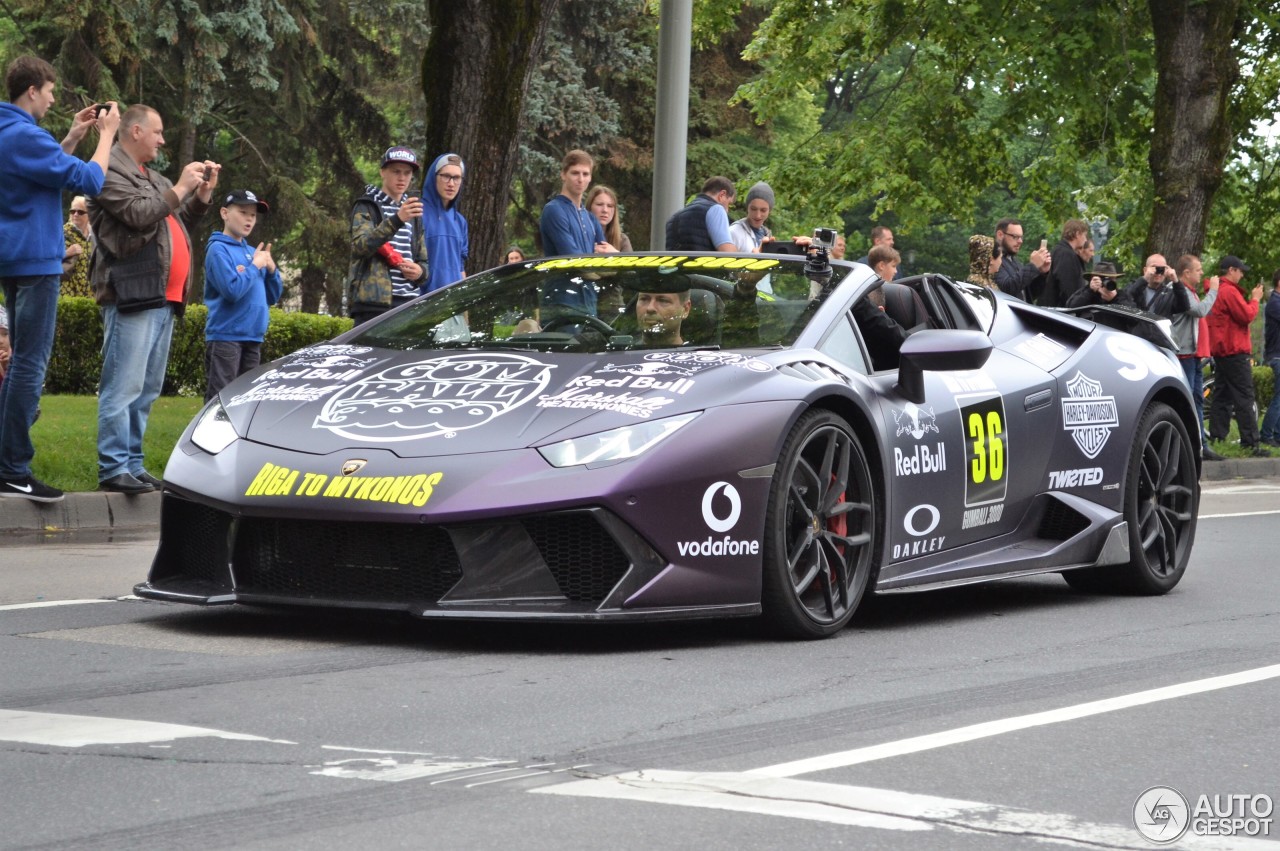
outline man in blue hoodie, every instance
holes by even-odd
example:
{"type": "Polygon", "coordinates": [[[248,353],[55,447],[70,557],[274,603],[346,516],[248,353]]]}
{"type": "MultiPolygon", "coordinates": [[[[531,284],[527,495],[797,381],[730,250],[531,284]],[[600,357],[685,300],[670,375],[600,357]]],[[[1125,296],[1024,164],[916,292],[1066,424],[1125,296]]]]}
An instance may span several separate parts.
{"type": "Polygon", "coordinates": [[[422,226],[427,256],[430,260],[426,278],[418,290],[424,294],[456,282],[465,277],[464,264],[469,255],[469,236],[467,219],[455,208],[465,173],[465,167],[461,157],[453,153],[447,153],[436,158],[428,169],[421,195],[423,207],[422,226]]]}
{"type": "Polygon", "coordinates": [[[282,281],[269,244],[260,243],[254,248],[246,241],[256,225],[258,214],[269,212],[269,206],[250,191],[238,190],[225,196],[220,212],[225,229],[211,235],[206,247],[204,297],[208,312],[205,331],[207,389],[204,401],[209,401],[236,377],[258,366],[261,358],[261,345],[269,323],[269,307],[281,299],[282,281]]]}
{"type": "Polygon", "coordinates": [[[9,103],[0,103],[0,278],[9,315],[13,357],[4,382],[0,387],[0,497],[18,497],[40,502],[63,500],[62,492],[35,479],[30,472],[34,451],[29,430],[35,419],[53,343],[64,245],[62,191],[67,188],[84,195],[96,195],[101,190],[120,113],[113,102],[99,113],[97,106],[88,106],[75,114],[71,128],[60,144],[38,124],[55,103],[56,71],[48,62],[30,55],[13,60],[5,74],[9,103]],[[91,127],[99,130],[99,141],[90,162],[84,162],[71,155],[91,127]]]}

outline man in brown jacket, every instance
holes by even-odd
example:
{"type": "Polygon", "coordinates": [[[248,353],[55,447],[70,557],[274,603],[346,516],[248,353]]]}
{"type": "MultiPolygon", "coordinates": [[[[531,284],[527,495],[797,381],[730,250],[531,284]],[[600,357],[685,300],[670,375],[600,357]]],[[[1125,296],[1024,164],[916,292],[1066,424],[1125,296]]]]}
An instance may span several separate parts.
{"type": "Polygon", "coordinates": [[[91,283],[104,320],[103,364],[99,390],[98,443],[100,489],[128,493],[153,491],[161,482],[144,469],[142,446],[149,410],[163,387],[175,314],[183,306],[193,267],[188,229],[209,209],[221,166],[212,162],[191,162],[182,169],[176,185],[148,167],[164,144],[163,120],[153,108],[136,104],[124,112],[101,194],[89,200],[90,219],[99,244],[91,266],[91,283]]]}

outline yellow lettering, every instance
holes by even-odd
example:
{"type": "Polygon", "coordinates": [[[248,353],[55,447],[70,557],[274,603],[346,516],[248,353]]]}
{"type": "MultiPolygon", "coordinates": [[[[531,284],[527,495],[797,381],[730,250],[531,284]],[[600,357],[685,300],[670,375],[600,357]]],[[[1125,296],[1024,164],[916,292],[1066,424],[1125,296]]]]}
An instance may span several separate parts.
{"type": "Polygon", "coordinates": [[[413,501],[418,488],[422,486],[426,479],[425,475],[421,474],[417,474],[409,478],[397,499],[398,504],[406,505],[413,501]]]}
{"type": "Polygon", "coordinates": [[[399,497],[408,481],[409,477],[405,476],[400,476],[392,478],[390,486],[386,490],[384,494],[380,497],[380,501],[388,503],[395,503],[399,497]]]}
{"type": "Polygon", "coordinates": [[[349,491],[347,496],[350,498],[365,500],[370,499],[369,495],[372,489],[378,480],[377,477],[364,477],[360,479],[360,485],[357,491],[353,492],[349,491]]]}
{"type": "Polygon", "coordinates": [[[425,482],[419,494],[414,498],[413,503],[416,507],[422,507],[429,499],[433,492],[433,487],[439,484],[443,477],[442,473],[438,472],[432,474],[426,478],[425,482]]]}
{"type": "Polygon", "coordinates": [[[769,259],[752,261],[749,266],[743,267],[750,270],[761,270],[771,268],[777,265],[781,261],[775,260],[770,260],[769,259]]]}
{"type": "Polygon", "coordinates": [[[349,480],[345,478],[335,478],[329,482],[328,486],[324,493],[324,497],[341,497],[349,480]]]}
{"type": "Polygon", "coordinates": [[[270,463],[265,463],[252,481],[245,493],[246,496],[255,496],[262,495],[267,483],[276,467],[270,463]]]}
{"type": "Polygon", "coordinates": [[[274,487],[271,487],[269,491],[270,495],[287,495],[291,493],[298,477],[299,471],[282,468],[278,468],[281,475],[277,477],[274,487]]]}
{"type": "Polygon", "coordinates": [[[376,483],[369,495],[369,499],[376,501],[382,501],[388,489],[394,482],[394,477],[380,477],[375,479],[376,483]]]}

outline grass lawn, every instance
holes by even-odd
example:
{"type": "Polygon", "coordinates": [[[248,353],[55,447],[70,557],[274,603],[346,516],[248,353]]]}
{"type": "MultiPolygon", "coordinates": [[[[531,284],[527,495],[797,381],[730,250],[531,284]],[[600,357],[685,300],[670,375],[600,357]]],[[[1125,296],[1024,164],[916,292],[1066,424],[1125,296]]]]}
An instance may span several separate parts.
{"type": "MultiPolygon", "coordinates": [[[[68,491],[93,491],[97,489],[97,396],[46,395],[41,398],[41,414],[32,430],[32,440],[36,450],[32,466],[35,477],[55,487],[68,491]]],[[[162,397],[153,405],[144,439],[144,462],[147,470],[160,478],[173,447],[190,421],[202,406],[202,400],[194,397],[162,397]]]]}

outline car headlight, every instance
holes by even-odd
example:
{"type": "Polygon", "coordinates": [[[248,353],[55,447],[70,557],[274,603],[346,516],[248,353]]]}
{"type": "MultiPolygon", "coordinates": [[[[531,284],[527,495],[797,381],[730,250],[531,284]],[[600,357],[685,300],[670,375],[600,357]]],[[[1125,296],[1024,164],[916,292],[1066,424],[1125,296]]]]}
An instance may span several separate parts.
{"type": "Polygon", "coordinates": [[[629,459],[642,454],[697,417],[699,412],[640,423],[578,438],[566,440],[538,448],[539,452],[549,463],[558,468],[629,459]]]}
{"type": "Polygon", "coordinates": [[[192,442],[208,453],[216,455],[239,438],[224,407],[216,397],[202,412],[191,435],[192,442]]]}

